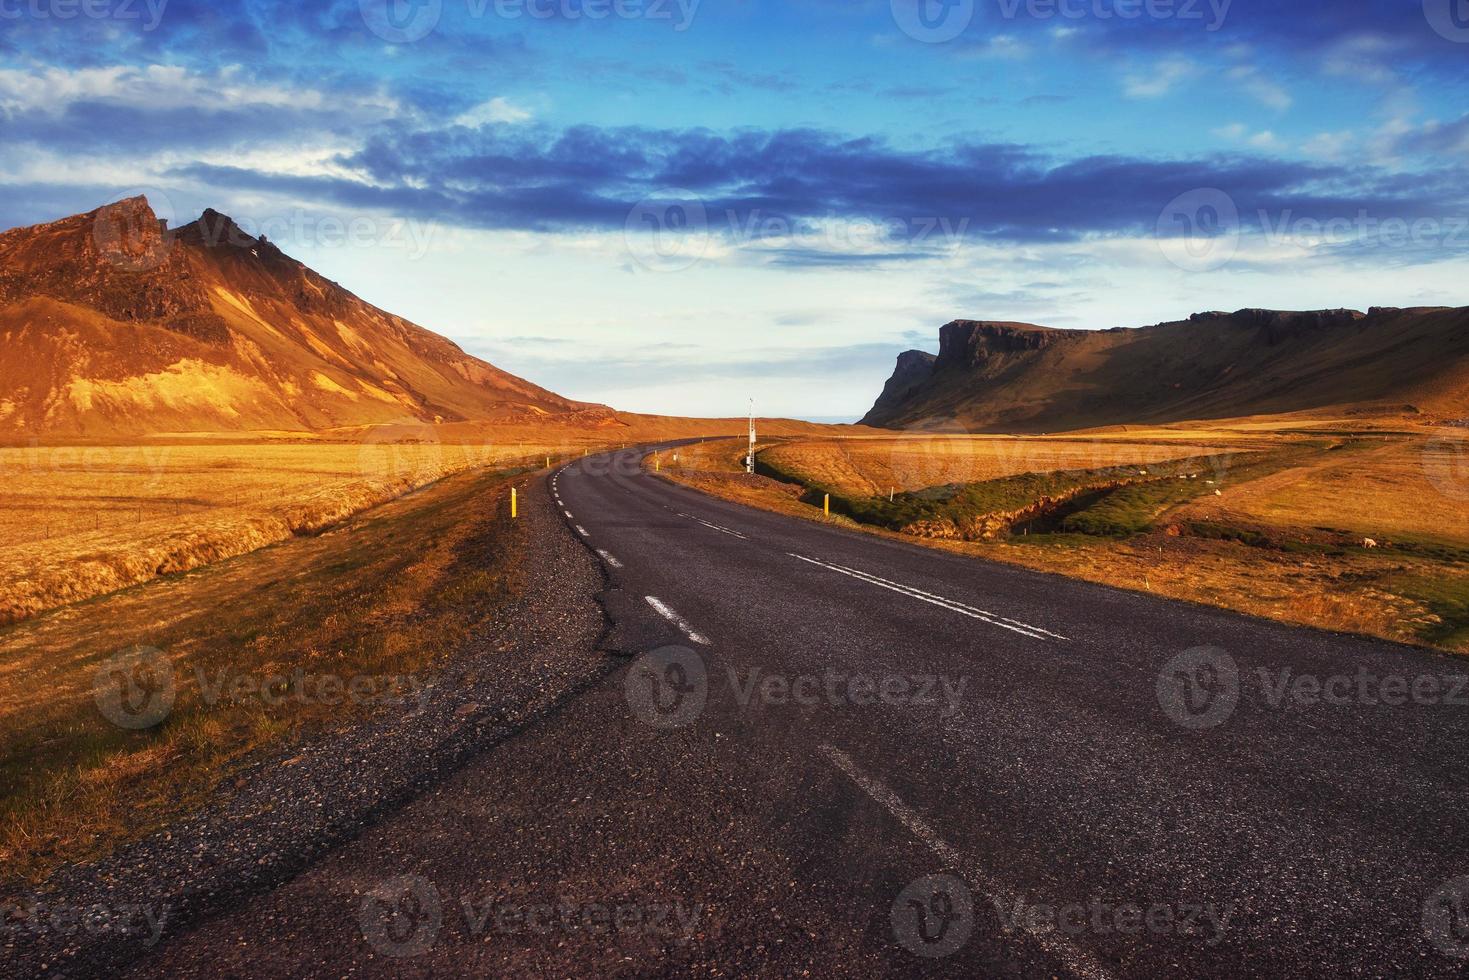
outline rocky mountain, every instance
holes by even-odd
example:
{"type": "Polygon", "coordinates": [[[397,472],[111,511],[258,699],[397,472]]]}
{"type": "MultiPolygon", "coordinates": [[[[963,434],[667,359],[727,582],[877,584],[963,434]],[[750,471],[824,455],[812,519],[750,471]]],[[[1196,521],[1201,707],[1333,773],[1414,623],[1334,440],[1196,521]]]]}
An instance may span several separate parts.
{"type": "Polygon", "coordinates": [[[441,336],[373,306],[212,210],[189,225],[169,230],[141,196],[56,222],[0,233],[0,438],[76,437],[97,438],[154,433],[337,429],[385,423],[474,421],[509,422],[543,420],[592,425],[619,424],[608,408],[568,400],[479,360],[441,336]]]}
{"type": "Polygon", "coordinates": [[[1351,310],[1288,312],[1254,309],[1196,314],[1187,320],[1142,327],[1100,330],[1056,329],[1024,323],[958,320],[941,327],[938,357],[911,350],[899,356],[897,369],[862,424],[893,428],[942,426],[969,431],[1055,431],[1117,424],[1165,422],[1319,410],[1402,412],[1449,418],[1463,416],[1469,408],[1469,308],[1374,308],[1367,313],[1351,310]]]}

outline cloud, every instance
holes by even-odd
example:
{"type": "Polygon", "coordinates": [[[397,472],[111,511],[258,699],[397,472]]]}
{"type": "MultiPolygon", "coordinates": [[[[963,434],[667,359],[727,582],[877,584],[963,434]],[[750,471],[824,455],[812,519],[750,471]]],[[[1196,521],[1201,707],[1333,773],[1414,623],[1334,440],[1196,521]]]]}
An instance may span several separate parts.
{"type": "Polygon", "coordinates": [[[454,119],[454,124],[473,128],[493,124],[513,124],[527,121],[532,118],[531,112],[513,104],[507,98],[498,96],[481,103],[462,113],[454,119]]]}
{"type": "Polygon", "coordinates": [[[1190,62],[1181,58],[1173,58],[1162,61],[1148,70],[1127,74],[1124,79],[1123,91],[1129,98],[1140,99],[1150,99],[1159,98],[1171,94],[1177,86],[1196,75],[1197,68],[1190,62]]]}
{"type": "Polygon", "coordinates": [[[1229,70],[1228,77],[1238,85],[1245,93],[1267,107],[1282,112],[1290,108],[1293,103],[1293,98],[1285,88],[1265,75],[1255,65],[1240,65],[1229,70]]]}

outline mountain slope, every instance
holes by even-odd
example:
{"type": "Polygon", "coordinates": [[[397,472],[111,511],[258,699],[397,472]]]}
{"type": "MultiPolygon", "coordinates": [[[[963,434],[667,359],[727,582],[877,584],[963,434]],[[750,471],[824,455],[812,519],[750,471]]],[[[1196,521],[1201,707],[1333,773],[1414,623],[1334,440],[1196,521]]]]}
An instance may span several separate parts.
{"type": "Polygon", "coordinates": [[[212,210],[180,229],[166,230],[141,196],[45,225],[0,233],[0,436],[69,436],[95,438],[163,432],[327,429],[395,422],[562,420],[579,424],[617,424],[609,409],[565,399],[468,355],[448,340],[365,302],[212,210]]]}
{"type": "Polygon", "coordinates": [[[941,327],[939,353],[927,371],[911,351],[900,356],[896,373],[862,424],[893,428],[946,425],[971,431],[1047,431],[1132,423],[1153,423],[1325,409],[1414,411],[1452,417],[1469,414],[1469,308],[1374,309],[1366,314],[1349,310],[1282,312],[1263,310],[1196,314],[1188,320],[1135,329],[1063,330],[1027,324],[958,320],[941,327]]]}

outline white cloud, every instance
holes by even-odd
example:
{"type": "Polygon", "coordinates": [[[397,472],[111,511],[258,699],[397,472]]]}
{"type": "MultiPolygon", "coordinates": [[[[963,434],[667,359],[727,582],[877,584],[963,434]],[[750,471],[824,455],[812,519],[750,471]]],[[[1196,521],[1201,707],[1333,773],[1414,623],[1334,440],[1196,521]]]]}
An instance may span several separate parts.
{"type": "Polygon", "coordinates": [[[1180,84],[1194,76],[1196,70],[1191,63],[1183,59],[1166,59],[1148,71],[1128,74],[1124,79],[1124,92],[1129,98],[1145,99],[1158,98],[1169,94],[1180,84]]]}
{"type": "Polygon", "coordinates": [[[1214,136],[1233,142],[1242,142],[1257,149],[1276,149],[1281,145],[1273,131],[1267,130],[1252,133],[1245,124],[1237,122],[1210,130],[1214,136]]]}
{"type": "Polygon", "coordinates": [[[532,112],[514,104],[506,98],[497,96],[466,111],[453,120],[456,125],[475,128],[490,124],[511,124],[524,122],[532,118],[532,112]]]}
{"type": "Polygon", "coordinates": [[[1340,132],[1320,132],[1303,143],[1301,149],[1308,157],[1324,160],[1337,160],[1341,158],[1355,137],[1349,130],[1340,132]]]}
{"type": "Polygon", "coordinates": [[[1240,65],[1228,71],[1228,77],[1239,84],[1244,92],[1267,107],[1279,111],[1285,111],[1293,105],[1293,98],[1284,87],[1264,75],[1254,65],[1240,65]]]}
{"type": "Polygon", "coordinates": [[[38,112],[57,116],[76,103],[91,102],[154,111],[185,109],[217,111],[255,107],[327,112],[339,117],[343,115],[379,117],[401,115],[402,107],[396,100],[380,93],[354,96],[330,95],[315,89],[262,84],[246,76],[241,66],[229,66],[212,73],[202,73],[178,66],[149,65],[144,67],[114,66],[65,70],[54,68],[32,69],[0,69],[0,109],[8,113],[38,112]]]}

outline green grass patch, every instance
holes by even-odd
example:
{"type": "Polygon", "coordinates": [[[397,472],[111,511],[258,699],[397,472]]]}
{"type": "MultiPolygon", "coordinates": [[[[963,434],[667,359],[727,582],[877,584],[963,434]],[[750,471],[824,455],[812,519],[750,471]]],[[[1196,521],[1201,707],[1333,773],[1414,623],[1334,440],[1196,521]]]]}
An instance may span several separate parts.
{"type": "Polygon", "coordinates": [[[1397,581],[1395,590],[1404,596],[1423,603],[1442,621],[1435,624],[1427,624],[1418,630],[1420,637],[1427,641],[1441,646],[1465,648],[1469,646],[1469,577],[1457,577],[1424,575],[1397,581]]]}

